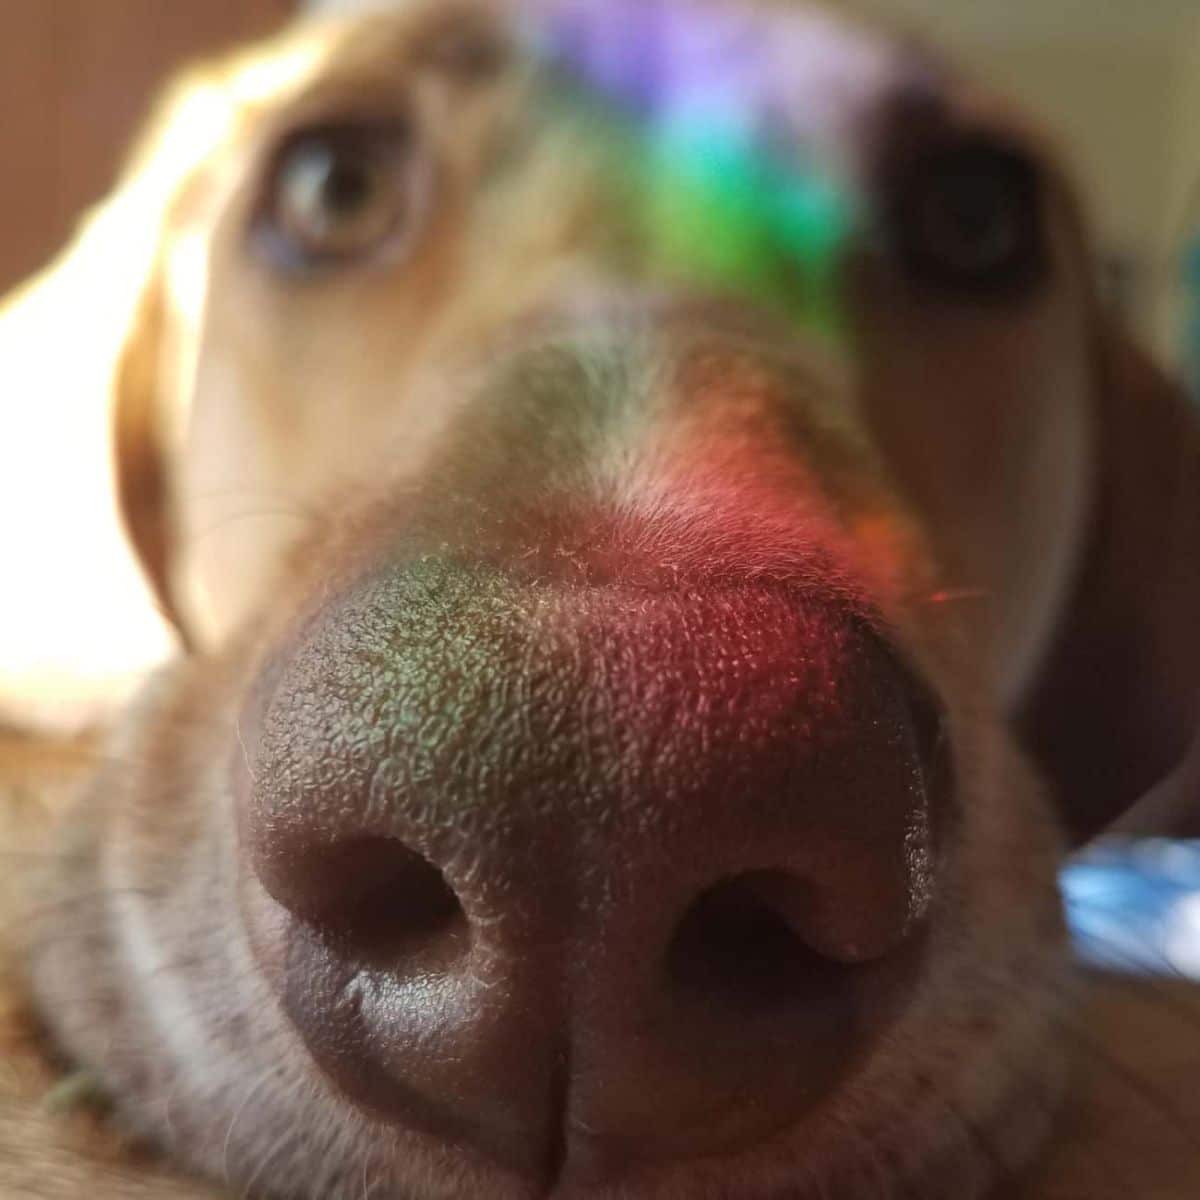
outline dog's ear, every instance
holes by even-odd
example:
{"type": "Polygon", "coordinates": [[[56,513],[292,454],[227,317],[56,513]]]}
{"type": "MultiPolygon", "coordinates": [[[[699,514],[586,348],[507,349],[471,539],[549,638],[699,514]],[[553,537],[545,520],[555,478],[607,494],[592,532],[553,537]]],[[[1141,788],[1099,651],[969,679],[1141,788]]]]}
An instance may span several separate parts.
{"type": "Polygon", "coordinates": [[[85,219],[74,242],[49,268],[0,306],[0,551],[4,583],[0,596],[0,722],[71,727],[104,717],[145,672],[186,640],[172,594],[169,437],[187,405],[185,372],[179,361],[169,270],[172,245],[170,215],[181,191],[224,133],[211,86],[202,91],[190,77],[171,88],[115,192],[85,219]]]}
{"type": "Polygon", "coordinates": [[[1165,833],[1200,820],[1200,790],[1189,798],[1170,782],[1187,774],[1185,763],[1200,731],[1200,414],[1188,396],[1108,317],[1096,320],[1095,478],[1090,526],[1071,602],[1061,617],[1058,635],[1021,715],[1025,738],[1056,787],[1067,827],[1081,841],[1107,826],[1157,788],[1157,820],[1165,833]]]}
{"type": "Polygon", "coordinates": [[[169,379],[172,358],[168,341],[169,315],[161,266],[154,271],[137,306],[130,333],[121,350],[113,378],[111,431],[117,505],[125,533],[150,587],[159,611],[186,647],[190,641],[174,587],[175,541],[173,537],[169,472],[169,412],[181,406],[167,404],[166,392],[181,381],[169,379]]]}

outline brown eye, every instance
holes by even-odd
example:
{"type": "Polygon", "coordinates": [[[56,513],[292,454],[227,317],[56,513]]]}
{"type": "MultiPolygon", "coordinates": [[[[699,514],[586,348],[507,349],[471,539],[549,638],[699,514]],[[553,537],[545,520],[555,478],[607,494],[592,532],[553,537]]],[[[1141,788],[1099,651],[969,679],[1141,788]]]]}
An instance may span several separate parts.
{"type": "Polygon", "coordinates": [[[1005,147],[977,138],[939,149],[912,162],[894,200],[893,235],[902,265],[914,281],[984,299],[1013,297],[1032,287],[1043,277],[1047,267],[1040,182],[1036,168],[1027,158],[1005,147]]]}
{"type": "Polygon", "coordinates": [[[290,136],[276,155],[255,226],[256,238],[276,266],[295,272],[348,265],[387,251],[394,252],[409,244],[421,222],[428,189],[427,169],[409,124],[394,120],[369,122],[346,121],[309,128],[290,136]]]}

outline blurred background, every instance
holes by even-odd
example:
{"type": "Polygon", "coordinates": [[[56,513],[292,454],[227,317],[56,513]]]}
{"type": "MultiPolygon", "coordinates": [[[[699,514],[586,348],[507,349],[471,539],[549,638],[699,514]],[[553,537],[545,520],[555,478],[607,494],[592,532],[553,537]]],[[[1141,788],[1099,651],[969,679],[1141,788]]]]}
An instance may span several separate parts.
{"type": "Polygon", "coordinates": [[[295,0],[0,0],[0,160],[4,165],[4,186],[0,195],[0,294],[41,265],[68,237],[81,211],[100,198],[111,186],[125,150],[164,79],[187,60],[267,32],[283,23],[297,6],[295,0]]]}
{"type": "MultiPolygon", "coordinates": [[[[836,0],[842,7],[868,7],[933,34],[1036,113],[1058,135],[1083,182],[1104,241],[1106,276],[1132,321],[1161,356],[1190,371],[1197,367],[1191,348],[1200,342],[1200,177],[1200,0],[836,0]]],[[[160,81],[185,60],[274,29],[300,9],[354,8],[376,0],[0,0],[0,160],[5,164],[7,184],[0,193],[0,294],[35,269],[67,238],[80,211],[108,190],[129,140],[160,81]]]]}

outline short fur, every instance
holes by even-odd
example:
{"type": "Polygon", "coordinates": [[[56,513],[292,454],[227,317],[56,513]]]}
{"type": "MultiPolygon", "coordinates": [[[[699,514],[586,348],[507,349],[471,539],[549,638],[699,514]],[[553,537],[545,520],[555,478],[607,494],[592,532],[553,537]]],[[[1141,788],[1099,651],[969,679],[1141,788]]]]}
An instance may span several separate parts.
{"type": "Polygon", "coordinates": [[[746,5],[756,18],[822,46],[837,105],[810,105],[796,72],[796,131],[873,197],[931,113],[1027,145],[1045,176],[1052,279],[1031,301],[983,310],[907,287],[886,256],[854,259],[850,295],[861,359],[847,363],[725,298],[652,295],[613,266],[628,231],[599,159],[569,116],[532,104],[501,4],[411,0],[386,14],[310,26],[187,77],[170,95],[119,189],[60,265],[4,313],[0,346],[37,404],[60,406],[26,456],[49,455],[64,420],[88,431],[67,462],[91,464],[74,498],[29,470],[0,478],[13,513],[54,501],[53,546],[18,538],[12,557],[31,599],[0,636],[0,703],[20,723],[58,729],[57,740],[14,734],[3,744],[5,912],[15,917],[3,957],[0,1192],[13,1195],[182,1198],[213,1193],[128,1145],[149,1141],[173,1163],[249,1195],[529,1198],[534,1186],[426,1137],[382,1127],[331,1093],[277,1009],[247,947],[235,879],[240,859],[224,768],[241,739],[240,714],[260,666],[363,565],[381,561],[395,527],[437,549],[499,562],[514,554],[552,584],[835,580],[840,599],[874,614],[944,707],[959,785],[929,970],[886,1044],[811,1120],[737,1159],[682,1163],[615,1189],[564,1186],[552,1194],[598,1200],[1003,1195],[1038,1200],[1192,1196],[1200,1179],[1196,1148],[1200,1002],[1192,990],[1104,979],[1076,1001],[1053,883],[1058,856],[1152,790],[1160,829],[1194,813],[1200,655],[1200,436],[1183,398],[1098,310],[1078,205],[1052,157],[1006,109],[921,47],[796,5],[746,5]],[[406,112],[419,123],[435,199],[402,262],[378,262],[331,282],[280,278],[247,244],[273,150],[288,130],[347,108],[406,112]],[[125,260],[105,334],[74,365],[91,391],[64,387],[37,331],[76,328],[64,305],[96,305],[119,243],[125,260]],[[82,606],[68,535],[78,520],[109,589],[82,606]],[[63,1113],[87,1088],[51,1088],[80,1062],[96,1074],[115,1114],[63,1113]],[[104,742],[64,741],[62,732],[120,713],[104,742]],[[190,652],[127,699],[171,648],[190,652]],[[1059,1101],[1065,1059],[1077,1067],[1065,1111],[1059,1101]]]}

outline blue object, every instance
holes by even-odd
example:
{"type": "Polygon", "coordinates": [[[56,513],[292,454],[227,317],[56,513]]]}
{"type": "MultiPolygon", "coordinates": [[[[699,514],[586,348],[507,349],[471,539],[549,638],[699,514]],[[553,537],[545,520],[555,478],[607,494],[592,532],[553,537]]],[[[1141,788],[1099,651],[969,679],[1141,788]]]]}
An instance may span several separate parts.
{"type": "Polygon", "coordinates": [[[1103,969],[1131,974],[1182,977],[1200,981],[1200,842],[1109,840],[1085,852],[1063,869],[1060,882],[1076,952],[1083,962],[1103,969]]]}

